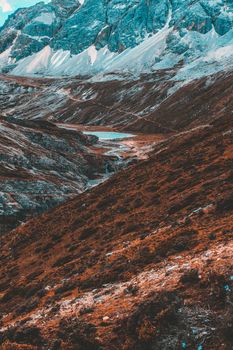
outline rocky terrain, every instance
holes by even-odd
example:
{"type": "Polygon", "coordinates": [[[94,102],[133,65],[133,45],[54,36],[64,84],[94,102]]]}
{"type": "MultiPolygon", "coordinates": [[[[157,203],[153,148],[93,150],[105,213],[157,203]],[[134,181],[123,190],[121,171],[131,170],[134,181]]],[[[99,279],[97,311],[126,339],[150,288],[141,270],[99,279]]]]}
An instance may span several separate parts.
{"type": "Polygon", "coordinates": [[[99,174],[104,174],[107,164],[114,169],[113,160],[98,156],[91,151],[92,145],[97,143],[97,138],[85,136],[78,131],[59,128],[50,122],[42,121],[27,121],[20,119],[9,118],[0,118],[0,156],[1,160],[0,171],[0,233],[18,224],[33,215],[45,211],[81,192],[87,188],[89,180],[96,177],[99,174]]]}
{"type": "Polygon", "coordinates": [[[174,73],[172,70],[167,72],[162,71],[160,75],[146,75],[134,80],[123,81],[113,80],[106,82],[92,82],[78,78],[58,79],[34,79],[3,75],[0,76],[0,93],[1,113],[5,116],[10,116],[33,120],[40,119],[56,122],[98,125],[110,125],[119,128],[148,115],[153,111],[168,97],[170,89],[174,86],[174,82],[167,81],[174,73]]]}
{"type": "Polygon", "coordinates": [[[131,166],[115,175],[105,183],[80,195],[67,203],[25,224],[1,238],[1,328],[0,339],[3,349],[129,349],[133,350],[152,349],[195,349],[232,350],[232,273],[232,229],[232,158],[233,154],[232,141],[232,117],[227,113],[220,116],[214,116],[206,123],[171,135],[156,144],[148,159],[131,166]]]}
{"type": "Polygon", "coordinates": [[[46,4],[42,2],[26,9],[18,9],[0,29],[0,205],[0,350],[233,350],[233,345],[233,147],[233,72],[232,68],[233,44],[233,4],[231,0],[135,0],[131,1],[113,0],[54,0],[46,4]],[[133,139],[104,142],[81,132],[89,130],[135,134],[133,139]]]}
{"type": "Polygon", "coordinates": [[[175,67],[179,63],[176,79],[187,80],[217,72],[224,69],[232,68],[232,43],[233,37],[232,0],[211,1],[207,0],[154,0],[150,1],[140,0],[86,0],[82,1],[74,0],[52,0],[49,4],[40,3],[26,9],[20,9],[10,16],[0,31],[0,65],[3,71],[19,75],[32,74],[59,76],[76,75],[92,75],[110,73],[121,73],[126,72],[137,76],[142,73],[175,67]]]}
{"type": "Polygon", "coordinates": [[[110,126],[115,127],[119,130],[129,130],[137,132],[157,133],[161,132],[170,133],[207,122],[211,119],[213,115],[219,116],[228,113],[232,116],[232,90],[233,76],[232,72],[223,72],[192,81],[188,84],[181,83],[178,87],[171,79],[174,74],[173,70],[159,72],[161,73],[142,75],[139,79],[122,81],[116,80],[101,82],[92,82],[75,78],[54,80],[48,79],[35,79],[18,77],[0,76],[0,99],[2,115],[9,117],[16,117],[35,120],[40,119],[51,121],[78,124],[110,126]]]}

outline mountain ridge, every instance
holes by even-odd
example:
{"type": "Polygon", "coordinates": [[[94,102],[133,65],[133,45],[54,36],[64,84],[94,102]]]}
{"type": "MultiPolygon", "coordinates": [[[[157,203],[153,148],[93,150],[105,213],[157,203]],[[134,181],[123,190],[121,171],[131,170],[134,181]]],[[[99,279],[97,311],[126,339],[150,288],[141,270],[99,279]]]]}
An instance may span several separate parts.
{"type": "Polygon", "coordinates": [[[69,75],[98,75],[113,72],[119,74],[126,72],[135,75],[175,66],[183,61],[183,67],[177,71],[177,79],[186,80],[205,75],[229,68],[232,54],[233,34],[232,1],[214,1],[198,0],[182,1],[154,0],[148,3],[144,0],[129,2],[119,0],[103,1],[86,0],[81,3],[71,0],[66,2],[70,11],[62,8],[59,1],[53,1],[48,4],[40,3],[28,9],[20,10],[12,16],[1,29],[0,50],[0,65],[4,71],[10,71],[14,74],[21,75],[32,75],[36,74],[56,76],[69,75]]]}

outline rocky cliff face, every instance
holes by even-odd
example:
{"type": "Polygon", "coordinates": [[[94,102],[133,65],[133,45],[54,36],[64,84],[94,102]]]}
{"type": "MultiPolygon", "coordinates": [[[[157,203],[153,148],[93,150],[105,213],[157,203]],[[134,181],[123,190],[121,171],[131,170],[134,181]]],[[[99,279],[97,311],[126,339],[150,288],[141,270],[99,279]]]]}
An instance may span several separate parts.
{"type": "Polygon", "coordinates": [[[141,0],[126,1],[120,0],[87,0],[83,1],[68,0],[64,1],[53,1],[48,4],[40,3],[28,9],[19,10],[7,20],[0,32],[0,60],[2,67],[5,71],[12,70],[16,74],[47,74],[56,75],[95,74],[101,72],[117,71],[121,72],[126,70],[135,73],[167,67],[174,66],[180,61],[190,68],[180,75],[184,78],[188,76],[194,60],[200,60],[195,63],[195,67],[199,67],[199,74],[208,74],[206,70],[205,59],[213,63],[212,71],[224,68],[227,59],[231,54],[233,35],[232,1],[228,0],[213,1],[201,0],[153,0],[149,1],[141,0]],[[224,65],[218,69],[219,61],[224,65]]]}
{"type": "Polygon", "coordinates": [[[55,34],[61,29],[62,25],[69,16],[77,7],[79,3],[76,1],[69,0],[64,2],[55,0],[46,5],[42,2],[41,2],[30,8],[24,9],[20,9],[10,16],[1,30],[0,53],[9,48],[14,42],[11,52],[11,58],[18,60],[31,54],[39,51],[48,44],[55,34]]]}
{"type": "Polygon", "coordinates": [[[61,129],[50,123],[46,122],[27,122],[19,119],[9,118],[0,120],[0,159],[1,163],[0,170],[0,234],[6,230],[33,215],[43,212],[80,192],[84,191],[90,178],[97,172],[105,172],[105,164],[104,159],[100,159],[96,160],[96,156],[90,152],[89,148],[96,139],[91,139],[76,131],[61,129]]]}

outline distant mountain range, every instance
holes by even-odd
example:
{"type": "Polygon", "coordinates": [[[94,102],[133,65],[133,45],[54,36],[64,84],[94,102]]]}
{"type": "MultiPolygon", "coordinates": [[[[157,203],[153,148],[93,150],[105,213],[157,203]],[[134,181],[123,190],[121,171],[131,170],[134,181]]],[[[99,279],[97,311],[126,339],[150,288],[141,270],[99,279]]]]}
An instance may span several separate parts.
{"type": "Polygon", "coordinates": [[[52,76],[81,75],[93,76],[99,74],[98,79],[107,73],[129,73],[136,76],[145,72],[153,72],[161,69],[176,68],[176,80],[190,80],[231,68],[233,60],[233,2],[229,0],[124,0],[65,0],[53,0],[48,4],[41,2],[29,8],[17,10],[5,23],[0,30],[0,67],[3,72],[10,72],[16,75],[48,75],[52,76]]]}

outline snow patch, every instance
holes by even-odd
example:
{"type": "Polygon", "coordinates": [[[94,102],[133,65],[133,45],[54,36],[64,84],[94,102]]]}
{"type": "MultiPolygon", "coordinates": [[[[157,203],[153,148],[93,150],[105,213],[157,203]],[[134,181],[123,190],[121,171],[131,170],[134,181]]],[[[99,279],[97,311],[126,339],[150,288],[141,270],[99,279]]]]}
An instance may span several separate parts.
{"type": "Polygon", "coordinates": [[[95,45],[93,45],[88,48],[88,53],[90,57],[92,66],[94,64],[96,60],[98,55],[95,45]]]}
{"type": "Polygon", "coordinates": [[[52,25],[52,24],[54,21],[56,17],[56,16],[54,12],[50,13],[52,12],[44,12],[39,15],[39,16],[34,19],[34,22],[37,22],[42,23],[46,25],[52,25]]]}
{"type": "Polygon", "coordinates": [[[8,64],[10,60],[10,55],[12,47],[12,46],[0,54],[0,68],[2,68],[8,64]]]}
{"type": "Polygon", "coordinates": [[[49,46],[46,46],[38,53],[32,55],[21,60],[19,65],[13,70],[14,74],[19,75],[29,74],[34,74],[38,73],[43,72],[48,68],[50,58],[52,50],[49,46]]]}
{"type": "MultiPolygon", "coordinates": [[[[144,41],[134,48],[129,48],[120,53],[110,51],[107,46],[98,50],[94,44],[79,54],[73,55],[68,51],[60,50],[54,51],[51,47],[47,46],[39,52],[19,61],[16,68],[11,73],[15,75],[43,75],[60,77],[65,76],[86,75],[91,76],[94,81],[105,80],[118,79],[120,73],[123,77],[126,74],[137,76],[143,73],[148,73],[163,69],[170,69],[176,66],[179,62],[183,62],[182,67],[177,70],[177,74],[172,79],[178,83],[181,81],[185,84],[193,80],[216,73],[223,70],[227,71],[233,68],[233,29],[221,37],[214,28],[206,34],[202,34],[194,31],[187,32],[182,38],[178,38],[180,44],[189,50],[179,54],[170,50],[168,37],[171,33],[179,35],[173,27],[169,27],[170,20],[172,16],[170,11],[166,25],[159,31],[153,35],[148,34],[144,41]]],[[[4,66],[10,56],[10,51],[6,51],[0,58],[0,68],[4,66]]],[[[41,14],[38,18],[47,23],[52,20],[53,16],[48,18],[41,14]]],[[[98,23],[94,20],[93,27],[98,23]]]]}

